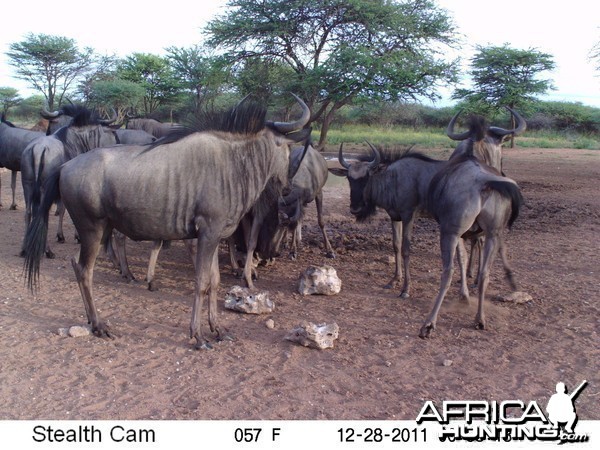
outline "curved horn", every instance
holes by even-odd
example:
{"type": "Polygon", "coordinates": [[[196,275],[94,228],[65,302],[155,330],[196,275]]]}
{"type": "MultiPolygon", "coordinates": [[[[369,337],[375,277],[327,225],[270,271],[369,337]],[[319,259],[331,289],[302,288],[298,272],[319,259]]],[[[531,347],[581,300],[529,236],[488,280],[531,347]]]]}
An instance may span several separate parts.
{"type": "Polygon", "coordinates": [[[341,143],[340,146],[338,154],[338,160],[341,166],[346,169],[349,169],[350,165],[344,158],[343,155],[343,143],[341,143]]]}
{"type": "Polygon", "coordinates": [[[311,114],[310,110],[306,104],[296,95],[292,93],[292,94],[302,108],[302,115],[299,119],[294,122],[273,122],[272,125],[274,127],[283,134],[285,134],[302,129],[305,125],[309,122],[311,114]]]}
{"type": "Polygon", "coordinates": [[[468,138],[469,136],[469,131],[468,131],[461,133],[455,133],[454,130],[454,126],[457,118],[462,111],[463,110],[459,110],[453,117],[450,122],[447,128],[446,133],[449,138],[453,140],[461,141],[468,138]]]}
{"type": "Polygon", "coordinates": [[[379,151],[369,142],[367,140],[367,143],[371,149],[374,155],[374,159],[369,163],[368,168],[369,169],[375,168],[375,167],[379,165],[381,159],[379,151]]]}
{"type": "Polygon", "coordinates": [[[97,122],[102,125],[107,125],[111,124],[117,120],[118,116],[118,115],[114,108],[112,108],[113,110],[113,117],[109,119],[102,119],[97,122]]]}
{"type": "Polygon", "coordinates": [[[490,127],[489,131],[497,135],[501,136],[505,136],[512,133],[516,136],[522,134],[526,129],[526,122],[521,115],[514,110],[507,106],[505,106],[507,110],[511,112],[511,113],[515,118],[516,128],[509,130],[503,128],[497,127],[490,127]]]}
{"type": "Polygon", "coordinates": [[[53,112],[48,111],[45,109],[40,110],[40,114],[43,118],[48,120],[55,119],[60,116],[64,114],[62,110],[58,110],[53,112]]]}

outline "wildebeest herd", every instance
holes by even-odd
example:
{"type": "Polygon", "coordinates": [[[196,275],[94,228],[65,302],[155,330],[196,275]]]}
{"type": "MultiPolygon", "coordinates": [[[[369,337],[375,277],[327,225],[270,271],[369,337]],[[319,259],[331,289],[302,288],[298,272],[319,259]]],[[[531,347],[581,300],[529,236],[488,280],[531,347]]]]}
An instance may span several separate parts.
{"type": "MultiPolygon", "coordinates": [[[[479,247],[477,328],[485,328],[483,305],[491,264],[499,252],[511,287],[517,289],[506,256],[503,233],[516,219],[523,200],[517,183],[502,173],[501,150],[504,140],[526,130],[525,119],[510,109],[517,123],[513,130],[490,126],[479,116],[471,117],[467,132],[455,133],[456,114],[448,125],[447,136],[461,142],[448,160],[435,160],[416,152],[382,150],[370,144],[371,155],[348,160],[340,145],[338,158],[341,168],[329,168],[322,154],[311,146],[310,110],[300,97],[294,96],[301,109],[301,116],[293,122],[267,122],[265,107],[245,98],[218,120],[197,129],[181,126],[164,127],[131,133],[109,127],[110,121],[101,121],[94,112],[74,104],[44,116],[51,121],[46,134],[19,129],[3,118],[0,127],[0,166],[13,170],[13,200],[16,171],[21,170],[26,203],[26,230],[22,248],[26,276],[31,290],[37,286],[42,256],[53,257],[47,242],[49,211],[54,203],[68,211],[81,245],[78,257],[71,260],[92,332],[101,337],[113,337],[113,332],[99,316],[93,297],[92,281],[95,262],[102,246],[109,252],[125,277],[132,278],[126,261],[125,238],[155,241],[148,268],[148,281],[150,290],[157,258],[163,242],[183,239],[188,245],[195,269],[195,295],[189,332],[197,348],[211,348],[210,340],[203,334],[201,317],[206,298],[208,302],[208,323],[217,340],[230,338],[217,316],[217,290],[220,280],[218,260],[219,242],[228,241],[232,267],[238,267],[236,250],[244,252],[242,278],[252,288],[256,260],[270,260],[279,255],[286,235],[291,234],[290,257],[295,258],[305,206],[314,199],[327,257],[335,258],[322,218],[322,192],[328,172],[347,177],[350,185],[350,212],[358,220],[368,219],[379,208],[385,209],[392,221],[395,273],[387,287],[394,288],[402,281],[400,297],[410,296],[409,254],[413,224],[417,216],[431,217],[439,223],[441,254],[443,266],[439,291],[432,310],[420,330],[420,338],[429,337],[452,278],[454,255],[458,256],[461,278],[461,298],[469,300],[465,239],[472,242],[472,254],[479,247]]],[[[58,238],[64,240],[59,226],[58,238]]]]}

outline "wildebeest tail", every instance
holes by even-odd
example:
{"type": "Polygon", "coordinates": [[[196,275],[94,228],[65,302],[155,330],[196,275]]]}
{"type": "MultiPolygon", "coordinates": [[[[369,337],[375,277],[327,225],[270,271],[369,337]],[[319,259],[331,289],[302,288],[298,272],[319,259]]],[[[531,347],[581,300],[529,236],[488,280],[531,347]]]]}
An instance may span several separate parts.
{"type": "Polygon", "coordinates": [[[35,172],[35,179],[31,196],[31,212],[33,216],[39,207],[40,203],[41,195],[41,184],[42,182],[41,177],[44,169],[45,163],[45,157],[47,148],[46,146],[42,152],[40,159],[39,166],[35,171],[36,163],[36,159],[33,151],[31,155],[32,157],[32,166],[35,172]]]}
{"type": "Polygon", "coordinates": [[[37,286],[39,278],[39,273],[40,263],[45,251],[47,238],[49,214],[49,211],[52,205],[59,197],[59,186],[60,170],[58,169],[51,173],[44,183],[44,191],[38,208],[36,208],[31,221],[27,228],[23,248],[25,256],[24,271],[27,278],[28,287],[33,291],[37,286]]]}
{"type": "Polygon", "coordinates": [[[506,181],[496,180],[490,180],[485,185],[486,187],[497,192],[504,197],[511,200],[511,215],[509,219],[508,226],[510,228],[519,215],[520,208],[523,203],[523,198],[519,187],[514,183],[506,181]]]}

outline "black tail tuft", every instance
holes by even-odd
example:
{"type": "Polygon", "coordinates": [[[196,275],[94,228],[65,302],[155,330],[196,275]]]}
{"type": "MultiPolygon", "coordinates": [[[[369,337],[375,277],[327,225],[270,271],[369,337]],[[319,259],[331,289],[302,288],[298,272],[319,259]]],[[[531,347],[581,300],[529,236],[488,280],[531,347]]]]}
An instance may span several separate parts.
{"type": "Polygon", "coordinates": [[[509,219],[508,226],[510,229],[518,217],[520,209],[524,202],[521,192],[518,186],[514,183],[506,181],[494,180],[486,183],[486,187],[500,193],[502,196],[511,200],[511,215],[509,219]]]}

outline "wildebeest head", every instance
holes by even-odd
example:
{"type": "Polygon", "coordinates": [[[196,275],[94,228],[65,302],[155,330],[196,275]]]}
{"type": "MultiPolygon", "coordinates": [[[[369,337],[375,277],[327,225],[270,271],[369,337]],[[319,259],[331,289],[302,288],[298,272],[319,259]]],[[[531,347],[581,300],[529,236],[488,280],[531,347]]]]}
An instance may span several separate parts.
{"type": "MultiPolygon", "coordinates": [[[[70,124],[75,116],[81,115],[83,111],[88,109],[82,106],[71,103],[62,106],[57,110],[52,112],[45,109],[40,110],[40,115],[49,122],[46,132],[47,136],[53,134],[61,128],[70,124]]],[[[95,123],[106,126],[116,121],[117,117],[116,111],[111,119],[100,119],[95,112],[89,110],[90,120],[92,115],[95,123]]]]}
{"type": "Polygon", "coordinates": [[[338,155],[338,160],[343,169],[329,169],[329,171],[335,175],[347,177],[350,187],[350,212],[361,222],[376,213],[376,206],[373,202],[367,201],[368,188],[370,179],[379,166],[381,159],[380,153],[375,147],[369,144],[373,156],[372,159],[361,158],[351,163],[345,160],[343,153],[343,144],[341,144],[338,155]]]}
{"type": "Polygon", "coordinates": [[[449,124],[446,132],[449,138],[453,140],[462,141],[449,159],[464,154],[467,149],[466,139],[471,139],[474,143],[473,152],[475,157],[498,170],[501,171],[501,148],[503,143],[511,137],[519,135],[526,130],[526,121],[515,111],[508,107],[507,108],[515,118],[515,128],[511,129],[506,129],[499,127],[489,126],[485,120],[479,116],[471,117],[469,121],[469,129],[461,134],[454,131],[456,121],[461,111],[459,111],[454,115],[449,124]]]}

